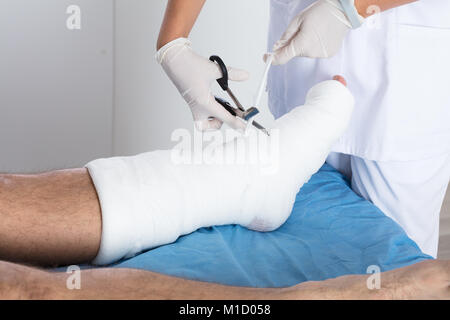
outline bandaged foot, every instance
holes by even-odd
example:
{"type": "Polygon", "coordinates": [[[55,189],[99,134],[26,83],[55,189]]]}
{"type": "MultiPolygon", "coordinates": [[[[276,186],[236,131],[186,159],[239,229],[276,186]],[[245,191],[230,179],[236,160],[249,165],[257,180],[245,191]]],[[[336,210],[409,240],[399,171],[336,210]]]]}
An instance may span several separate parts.
{"type": "MultiPolygon", "coordinates": [[[[318,84],[309,91],[305,105],[296,108],[276,121],[273,131],[277,136],[277,167],[271,172],[263,171],[261,160],[254,160],[241,163],[181,164],[173,162],[173,151],[156,151],[132,157],[122,157],[96,160],[87,165],[98,194],[102,211],[102,236],[100,250],[93,264],[105,265],[158,246],[174,242],[179,237],[203,227],[231,224],[238,224],[256,231],[272,231],[281,226],[290,215],[296,196],[300,189],[323,164],[333,144],[344,132],[350,120],[354,102],[352,95],[341,82],[330,80],[318,84]]],[[[249,136],[242,135],[230,142],[216,147],[215,153],[227,154],[239,143],[249,149],[253,143],[249,136]]],[[[263,144],[260,149],[274,147],[269,144],[263,144]]]]}

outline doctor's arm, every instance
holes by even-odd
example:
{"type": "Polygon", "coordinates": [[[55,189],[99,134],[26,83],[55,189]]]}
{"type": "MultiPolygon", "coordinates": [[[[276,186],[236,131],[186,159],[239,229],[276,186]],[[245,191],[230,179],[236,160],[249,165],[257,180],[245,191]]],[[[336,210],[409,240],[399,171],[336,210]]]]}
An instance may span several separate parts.
{"type": "MultiPolygon", "coordinates": [[[[205,131],[219,129],[224,122],[234,129],[243,129],[245,125],[216,102],[210,88],[211,84],[217,79],[222,78],[222,73],[218,65],[206,58],[197,54],[192,48],[190,42],[187,38],[206,0],[169,0],[157,44],[157,59],[166,73],[190,108],[197,129],[205,131]]],[[[244,81],[248,79],[248,73],[242,70],[228,68],[228,78],[232,81],[244,81]]]]}
{"type": "Polygon", "coordinates": [[[192,0],[188,1],[182,0],[169,0],[167,6],[164,19],[161,27],[157,45],[158,50],[168,43],[180,37],[187,38],[189,35],[201,11],[206,0],[192,0]]]}

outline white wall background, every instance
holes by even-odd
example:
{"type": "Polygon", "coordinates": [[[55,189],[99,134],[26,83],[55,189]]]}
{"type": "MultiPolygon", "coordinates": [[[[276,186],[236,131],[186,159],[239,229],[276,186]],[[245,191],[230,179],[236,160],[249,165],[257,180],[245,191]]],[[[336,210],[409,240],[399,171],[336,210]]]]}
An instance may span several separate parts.
{"type": "MultiPolygon", "coordinates": [[[[160,148],[169,148],[172,144],[169,137],[175,128],[192,129],[193,123],[191,114],[187,106],[154,59],[156,43],[166,4],[166,1],[130,0],[116,0],[116,87],[114,154],[119,155],[129,155],[160,148]]],[[[269,14],[269,0],[208,0],[190,37],[197,52],[207,57],[213,54],[219,54],[228,65],[247,69],[251,74],[251,79],[245,83],[231,84],[232,89],[242,102],[249,105],[253,102],[264,68],[262,56],[266,49],[269,14]]],[[[258,120],[265,125],[272,118],[265,104],[262,109],[264,113],[258,120]]]]}
{"type": "Polygon", "coordinates": [[[81,166],[93,158],[112,155],[113,56],[113,2],[109,0],[0,0],[0,172],[29,172],[60,168],[81,166]],[[79,5],[82,9],[82,30],[69,31],[66,26],[66,8],[72,4],[79,5]]]}
{"type": "MultiPolygon", "coordinates": [[[[187,106],[154,58],[156,43],[166,4],[166,0],[0,0],[0,172],[31,172],[81,166],[92,159],[114,155],[129,155],[172,146],[170,139],[172,131],[177,128],[193,129],[192,118],[187,106]],[[82,30],[70,32],[65,26],[67,17],[66,8],[73,3],[82,8],[82,30]]],[[[206,57],[218,53],[228,65],[248,69],[252,78],[246,83],[232,84],[232,89],[245,105],[251,105],[264,69],[262,56],[265,51],[269,12],[269,0],[208,0],[191,37],[195,49],[206,57]]],[[[272,118],[265,104],[261,110],[263,114],[258,120],[267,125],[272,118]]]]}

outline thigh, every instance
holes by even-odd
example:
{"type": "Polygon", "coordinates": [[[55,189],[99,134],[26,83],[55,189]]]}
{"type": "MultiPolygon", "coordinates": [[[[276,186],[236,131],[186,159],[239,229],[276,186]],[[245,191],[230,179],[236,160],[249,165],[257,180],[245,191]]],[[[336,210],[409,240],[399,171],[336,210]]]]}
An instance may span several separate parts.
{"type": "Polygon", "coordinates": [[[98,251],[101,235],[101,213],[96,191],[86,169],[73,169],[35,175],[0,175],[0,259],[11,261],[44,265],[73,264],[86,262],[92,260],[98,251]]]}
{"type": "Polygon", "coordinates": [[[352,187],[354,191],[373,203],[387,215],[401,225],[408,234],[419,246],[426,253],[435,257],[437,253],[439,234],[439,215],[449,182],[450,172],[450,155],[448,154],[439,157],[417,161],[393,162],[380,162],[367,160],[353,156],[351,161],[352,173],[352,187]]]}

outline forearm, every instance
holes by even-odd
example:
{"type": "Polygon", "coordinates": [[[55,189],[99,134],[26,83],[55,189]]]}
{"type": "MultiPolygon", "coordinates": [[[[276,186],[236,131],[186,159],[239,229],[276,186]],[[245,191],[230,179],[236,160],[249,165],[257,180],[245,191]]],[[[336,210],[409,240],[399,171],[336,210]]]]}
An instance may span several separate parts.
{"type": "Polygon", "coordinates": [[[166,10],[164,19],[161,28],[157,44],[157,50],[169,42],[180,37],[185,37],[187,38],[197,19],[206,0],[169,0],[166,10]]]}
{"type": "Polygon", "coordinates": [[[177,278],[142,270],[124,269],[99,269],[93,270],[81,271],[81,290],[67,290],[65,285],[68,275],[63,273],[57,274],[54,279],[51,292],[53,292],[51,299],[101,299],[114,300],[118,299],[145,300],[215,300],[270,299],[294,299],[294,289],[264,289],[233,287],[210,283],[194,281],[177,278]]]}
{"type": "Polygon", "coordinates": [[[341,278],[345,283],[340,282],[335,279],[319,282],[312,282],[304,283],[294,287],[266,289],[225,286],[217,284],[187,280],[163,275],[147,271],[130,269],[97,269],[80,271],[80,290],[69,290],[66,283],[71,274],[48,272],[15,264],[0,261],[0,300],[8,299],[24,299],[53,300],[57,299],[84,300],[98,299],[105,300],[232,300],[252,300],[333,299],[345,297],[350,298],[347,294],[355,288],[354,283],[355,279],[361,287],[365,284],[364,278],[359,276],[350,276],[341,278]],[[348,284],[348,288],[342,288],[348,284]]]}
{"type": "Polygon", "coordinates": [[[355,5],[359,14],[364,17],[367,17],[378,12],[375,10],[371,10],[371,6],[376,6],[380,11],[384,11],[403,5],[418,1],[419,0],[355,0],[355,5]]]}
{"type": "Polygon", "coordinates": [[[118,300],[122,299],[147,300],[169,299],[188,300],[258,300],[297,299],[301,300],[320,299],[449,299],[450,261],[429,260],[406,267],[390,271],[380,274],[380,289],[369,290],[367,286],[368,275],[349,275],[323,281],[313,282],[306,282],[293,287],[266,289],[235,287],[181,279],[141,270],[123,269],[97,269],[82,271],[79,279],[80,290],[68,290],[67,284],[70,274],[49,272],[0,261],[0,300],[7,299],[77,299],[81,300],[90,299],[107,299],[118,300]]]}
{"type": "MultiPolygon", "coordinates": [[[[43,273],[38,270],[38,281],[30,284],[34,288],[21,296],[29,297],[32,291],[44,292],[45,295],[37,298],[44,299],[71,299],[79,300],[92,299],[121,300],[125,299],[130,300],[300,300],[323,299],[377,299],[389,297],[386,287],[382,290],[368,290],[366,286],[367,275],[350,275],[324,281],[312,282],[306,282],[299,285],[285,288],[254,288],[229,286],[211,283],[187,280],[142,270],[126,269],[94,269],[82,271],[80,278],[80,290],[67,290],[66,283],[69,275],[65,273],[43,273]],[[42,284],[38,287],[36,283],[42,284]]],[[[25,269],[28,278],[30,269],[25,269]]]]}

